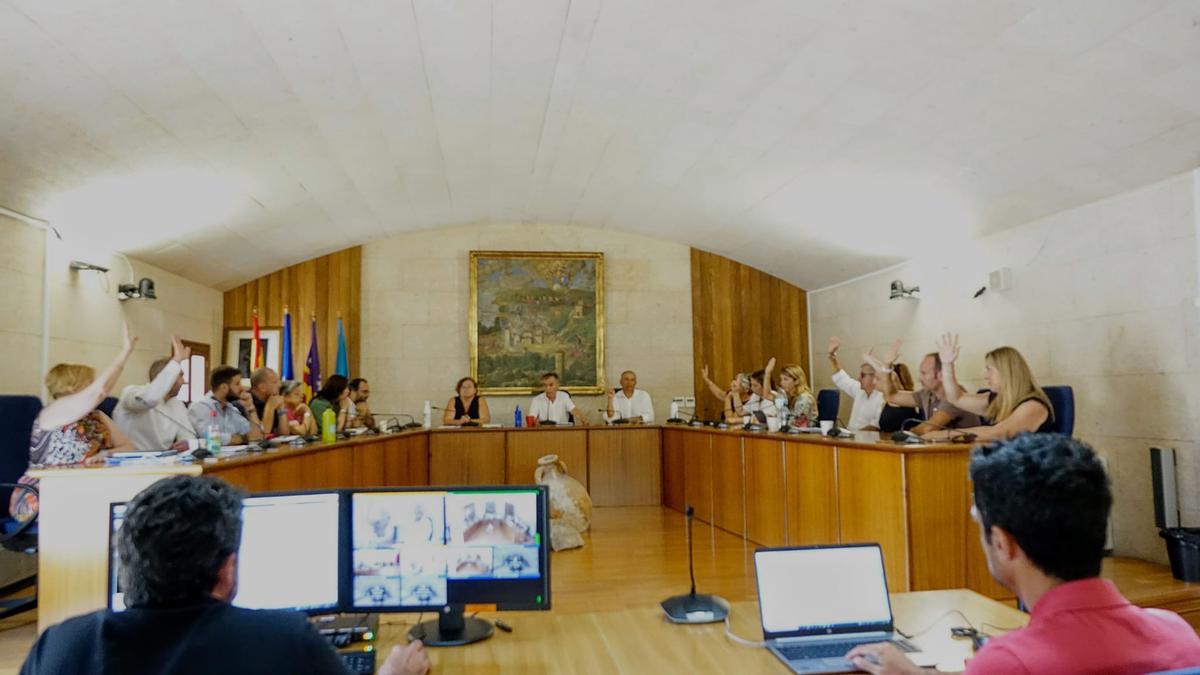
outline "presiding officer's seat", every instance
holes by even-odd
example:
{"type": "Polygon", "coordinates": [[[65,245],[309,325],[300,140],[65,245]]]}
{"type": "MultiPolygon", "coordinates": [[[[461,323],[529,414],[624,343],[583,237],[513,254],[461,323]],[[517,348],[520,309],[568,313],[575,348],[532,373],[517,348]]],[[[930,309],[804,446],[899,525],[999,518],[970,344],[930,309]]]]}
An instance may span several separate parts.
{"type": "MultiPolygon", "coordinates": [[[[12,518],[7,511],[13,490],[35,491],[33,487],[18,485],[18,481],[28,468],[30,436],[33,424],[42,407],[41,401],[35,396],[0,396],[0,495],[3,518],[0,518],[0,545],[8,551],[0,554],[4,556],[35,554],[37,541],[37,516],[23,523],[12,518]]],[[[7,570],[0,570],[0,596],[6,596],[36,585],[36,573],[15,576],[7,570]]],[[[37,593],[0,601],[0,618],[37,608],[37,593]]]]}
{"type": "Polygon", "coordinates": [[[1075,405],[1074,401],[1073,388],[1069,386],[1046,386],[1042,388],[1050,400],[1054,415],[1053,426],[1051,431],[1069,436],[1073,435],[1075,405]]]}
{"type": "Polygon", "coordinates": [[[833,389],[821,389],[817,395],[818,418],[821,422],[827,420],[837,422],[838,416],[838,412],[840,405],[840,394],[839,390],[833,389]]]}

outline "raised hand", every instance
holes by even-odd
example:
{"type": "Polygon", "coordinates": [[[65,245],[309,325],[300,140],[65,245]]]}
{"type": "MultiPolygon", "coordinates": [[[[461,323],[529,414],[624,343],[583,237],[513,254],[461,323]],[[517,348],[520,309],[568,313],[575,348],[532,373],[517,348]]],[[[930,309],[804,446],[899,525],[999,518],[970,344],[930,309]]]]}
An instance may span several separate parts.
{"type": "Polygon", "coordinates": [[[173,352],[172,359],[182,364],[186,362],[190,359],[190,348],[184,346],[180,338],[176,335],[172,335],[171,338],[173,352]]]}
{"type": "Polygon", "coordinates": [[[891,345],[883,358],[883,362],[889,367],[896,362],[899,357],[900,351],[902,344],[902,339],[897,338],[891,345]]]}
{"type": "Polygon", "coordinates": [[[943,365],[953,364],[961,352],[960,351],[958,334],[946,332],[938,339],[936,343],[940,359],[943,365]]]}
{"type": "Polygon", "coordinates": [[[701,374],[703,379],[709,380],[709,369],[706,363],[701,369],[701,374]]]}
{"type": "Polygon", "coordinates": [[[836,355],[838,350],[840,347],[840,342],[839,337],[833,336],[830,338],[829,345],[828,354],[832,357],[836,355]]]}
{"type": "Polygon", "coordinates": [[[132,353],[133,350],[139,338],[132,334],[128,323],[126,321],[123,325],[123,349],[126,354],[132,353]]]}
{"type": "Polygon", "coordinates": [[[776,357],[771,357],[768,361],[765,367],[764,371],[773,371],[775,367],[776,363],[776,357]]]}

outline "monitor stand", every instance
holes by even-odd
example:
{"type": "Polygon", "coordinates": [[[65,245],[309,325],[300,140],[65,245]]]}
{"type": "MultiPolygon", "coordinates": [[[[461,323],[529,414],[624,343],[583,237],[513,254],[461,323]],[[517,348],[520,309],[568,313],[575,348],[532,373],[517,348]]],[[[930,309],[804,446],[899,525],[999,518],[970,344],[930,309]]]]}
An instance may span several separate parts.
{"type": "Polygon", "coordinates": [[[463,607],[443,607],[438,619],[422,622],[410,629],[407,635],[409,641],[421,640],[424,645],[430,647],[447,647],[464,645],[484,640],[492,636],[494,629],[490,622],[482,619],[464,616],[463,607]]]}

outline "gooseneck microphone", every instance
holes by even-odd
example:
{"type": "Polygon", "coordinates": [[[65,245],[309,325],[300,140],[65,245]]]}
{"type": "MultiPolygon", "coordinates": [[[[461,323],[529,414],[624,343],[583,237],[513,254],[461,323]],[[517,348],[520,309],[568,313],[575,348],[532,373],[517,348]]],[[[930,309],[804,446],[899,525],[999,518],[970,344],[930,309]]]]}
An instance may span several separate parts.
{"type": "Polygon", "coordinates": [[[694,567],[692,524],[694,513],[693,507],[689,504],[685,509],[690,585],[690,592],[685,595],[673,596],[664,600],[660,604],[670,621],[683,624],[697,624],[723,621],[728,616],[729,602],[719,596],[704,594],[697,594],[694,567]]]}
{"type": "MultiPolygon", "coordinates": [[[[620,410],[614,408],[614,411],[618,418],[611,420],[607,422],[612,425],[625,424],[630,424],[630,420],[624,417],[620,410]]],[[[603,414],[607,420],[607,408],[598,408],[597,411],[603,414]]]]}

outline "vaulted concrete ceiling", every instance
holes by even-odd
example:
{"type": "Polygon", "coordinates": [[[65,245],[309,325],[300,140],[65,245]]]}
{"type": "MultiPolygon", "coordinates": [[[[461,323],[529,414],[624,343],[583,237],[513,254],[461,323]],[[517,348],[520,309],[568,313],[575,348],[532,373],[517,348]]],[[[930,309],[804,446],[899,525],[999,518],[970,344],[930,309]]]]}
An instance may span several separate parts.
{"type": "Polygon", "coordinates": [[[639,232],[726,254],[811,289],[878,269],[935,242],[997,230],[1138,186],[1200,164],[1200,1],[1144,0],[0,0],[0,204],[55,221],[67,236],[100,231],[118,249],[201,282],[224,288],[314,255],[402,232],[471,223],[510,222],[571,223],[639,232]]]}

